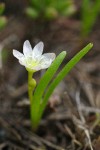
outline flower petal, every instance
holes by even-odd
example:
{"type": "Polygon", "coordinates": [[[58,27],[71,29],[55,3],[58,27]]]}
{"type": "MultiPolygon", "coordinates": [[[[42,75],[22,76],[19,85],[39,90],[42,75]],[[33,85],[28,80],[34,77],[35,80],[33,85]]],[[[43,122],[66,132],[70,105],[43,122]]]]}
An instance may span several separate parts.
{"type": "Polygon", "coordinates": [[[22,60],[20,59],[24,58],[24,55],[18,51],[17,50],[13,50],[13,54],[18,60],[22,60]]]}
{"type": "Polygon", "coordinates": [[[42,56],[40,61],[41,67],[41,69],[45,69],[49,67],[54,60],[56,56],[54,53],[47,53],[43,55],[42,56]]]}
{"type": "Polygon", "coordinates": [[[43,69],[45,69],[49,67],[55,58],[56,57],[54,53],[47,53],[42,55],[44,45],[43,42],[39,42],[34,48],[32,52],[32,48],[29,41],[27,40],[26,40],[23,45],[23,53],[25,54],[23,54],[16,50],[13,50],[13,55],[18,59],[20,64],[26,67],[27,70],[31,70],[36,71],[43,69]]]}
{"type": "Polygon", "coordinates": [[[33,50],[32,57],[32,58],[36,60],[39,59],[40,59],[41,55],[42,55],[44,46],[43,42],[39,42],[34,48],[33,50]]]}
{"type": "Polygon", "coordinates": [[[25,59],[20,59],[19,62],[20,64],[26,67],[26,64],[25,59]]]}
{"type": "Polygon", "coordinates": [[[37,65],[39,66],[35,66],[31,69],[37,71],[38,71],[42,69],[41,65],[37,65]]]}
{"type": "Polygon", "coordinates": [[[27,57],[31,57],[32,55],[32,48],[30,42],[27,40],[26,40],[23,45],[23,52],[26,58],[27,57]]]}
{"type": "Polygon", "coordinates": [[[50,67],[48,66],[50,66],[52,62],[51,61],[49,62],[44,61],[41,65],[41,69],[46,69],[50,67]]]}
{"type": "Polygon", "coordinates": [[[42,55],[42,59],[51,59],[53,61],[54,60],[56,56],[55,53],[46,53],[42,55]]]}

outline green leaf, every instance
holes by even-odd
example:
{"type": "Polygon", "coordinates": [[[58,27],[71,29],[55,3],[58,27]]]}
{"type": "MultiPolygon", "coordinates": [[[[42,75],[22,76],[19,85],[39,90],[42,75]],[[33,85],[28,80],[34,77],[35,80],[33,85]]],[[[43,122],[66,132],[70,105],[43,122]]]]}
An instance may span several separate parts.
{"type": "Polygon", "coordinates": [[[100,12],[100,0],[90,1],[92,0],[83,0],[82,5],[82,26],[81,33],[83,38],[87,36],[92,30],[93,25],[94,25],[97,18],[100,12]]]}
{"type": "Polygon", "coordinates": [[[49,98],[56,87],[61,81],[69,72],[80,60],[92,47],[94,45],[90,43],[91,44],[89,44],[84,48],[70,60],[60,72],[54,80],[50,85],[48,88],[48,89],[44,97],[43,101],[41,105],[40,114],[42,114],[44,110],[49,98]]]}
{"type": "Polygon", "coordinates": [[[4,3],[0,3],[0,15],[2,15],[5,9],[5,4],[4,3]]]}
{"type": "Polygon", "coordinates": [[[56,9],[52,7],[48,7],[47,9],[46,7],[45,14],[45,18],[49,19],[50,20],[58,17],[58,13],[56,9]]]}
{"type": "Polygon", "coordinates": [[[7,22],[7,19],[4,17],[0,17],[0,29],[3,29],[5,26],[7,22]]]}
{"type": "Polygon", "coordinates": [[[64,51],[60,53],[51,65],[41,79],[37,87],[36,88],[35,92],[34,93],[33,100],[34,102],[36,98],[36,104],[38,100],[40,100],[47,86],[56,72],[57,71],[59,67],[66,55],[66,52],[64,51]]]}
{"type": "Polygon", "coordinates": [[[49,83],[58,69],[66,55],[66,52],[64,51],[60,53],[48,69],[41,79],[37,87],[36,88],[35,92],[34,93],[32,102],[31,107],[31,111],[32,117],[33,119],[31,120],[38,118],[39,113],[37,112],[39,112],[40,104],[41,104],[43,95],[49,83]]]}
{"type": "Polygon", "coordinates": [[[34,129],[36,125],[36,128],[39,123],[41,114],[39,114],[40,109],[43,109],[39,107],[41,107],[41,104],[42,100],[41,102],[44,93],[49,83],[58,69],[59,67],[66,55],[66,52],[64,51],[60,53],[48,69],[41,79],[38,85],[39,86],[37,86],[32,99],[31,110],[31,116],[32,124],[34,125],[34,129]]]}
{"type": "Polygon", "coordinates": [[[38,18],[39,14],[37,10],[33,8],[29,7],[26,9],[26,14],[33,19],[38,18]]]}

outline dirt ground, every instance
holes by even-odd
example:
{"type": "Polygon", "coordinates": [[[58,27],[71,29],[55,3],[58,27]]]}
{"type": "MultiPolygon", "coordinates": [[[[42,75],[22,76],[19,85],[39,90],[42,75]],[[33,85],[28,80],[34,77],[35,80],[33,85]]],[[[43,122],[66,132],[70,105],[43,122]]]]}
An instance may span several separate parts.
{"type": "MultiPolygon", "coordinates": [[[[80,33],[80,29],[81,21],[79,16],[80,4],[76,6],[78,10],[74,16],[70,18],[61,18],[54,20],[50,22],[46,22],[42,20],[35,20],[30,19],[25,15],[24,10],[27,5],[27,1],[24,0],[20,1],[20,0],[13,2],[13,0],[8,1],[4,0],[6,6],[5,15],[8,19],[8,23],[4,29],[0,31],[0,44],[3,48],[2,66],[0,70],[0,150],[91,150],[91,143],[94,150],[100,150],[100,122],[96,118],[96,114],[100,112],[100,15],[98,18],[90,35],[83,41],[81,40],[80,33]],[[92,49],[75,67],[65,78],[59,85],[55,90],[53,94],[50,98],[39,127],[36,133],[33,133],[31,129],[30,118],[29,102],[27,90],[27,72],[24,67],[19,64],[17,60],[13,57],[12,52],[13,48],[22,51],[23,42],[27,39],[30,41],[33,47],[38,41],[43,41],[45,46],[44,52],[54,52],[57,56],[61,51],[66,50],[68,54],[62,65],[60,69],[79,51],[87,44],[91,41],[94,45],[92,49]]],[[[43,73],[44,72],[40,71],[35,73],[34,77],[38,83],[43,73]]]]}

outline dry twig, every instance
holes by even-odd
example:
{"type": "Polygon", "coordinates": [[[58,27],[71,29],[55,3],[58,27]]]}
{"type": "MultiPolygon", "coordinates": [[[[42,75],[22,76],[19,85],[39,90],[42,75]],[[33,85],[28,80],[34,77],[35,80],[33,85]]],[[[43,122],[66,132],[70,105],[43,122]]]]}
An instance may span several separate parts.
{"type": "Polygon", "coordinates": [[[85,125],[86,123],[85,119],[80,108],[81,104],[80,103],[80,93],[78,90],[76,93],[76,98],[77,106],[79,114],[81,120],[79,122],[77,119],[78,127],[82,129],[83,129],[88,139],[91,150],[93,150],[92,144],[89,132],[85,125]],[[81,123],[81,124],[80,125],[80,123],[81,123]]]}

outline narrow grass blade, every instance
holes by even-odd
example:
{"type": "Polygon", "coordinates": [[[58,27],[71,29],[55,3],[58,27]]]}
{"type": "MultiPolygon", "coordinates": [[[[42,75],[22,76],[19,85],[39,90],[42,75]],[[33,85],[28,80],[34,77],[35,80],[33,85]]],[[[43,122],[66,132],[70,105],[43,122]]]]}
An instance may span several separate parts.
{"type": "Polygon", "coordinates": [[[41,114],[39,114],[40,109],[43,109],[39,107],[41,107],[41,101],[45,90],[51,80],[58,69],[59,67],[66,55],[66,52],[64,51],[60,53],[54,61],[46,72],[41,79],[35,91],[32,99],[31,112],[31,118],[33,125],[37,127],[37,124],[39,124],[41,114]]]}
{"type": "Polygon", "coordinates": [[[41,108],[40,112],[44,110],[49,98],[54,90],[55,88],[60,82],[69,72],[80,60],[92,47],[94,45],[90,43],[91,44],[89,44],[84,48],[70,60],[60,72],[54,80],[50,85],[48,88],[48,89],[44,97],[43,102],[41,105],[41,106],[42,110],[41,108]]]}
{"type": "Polygon", "coordinates": [[[34,97],[36,99],[40,99],[44,92],[48,84],[51,80],[54,75],[58,69],[59,67],[66,55],[66,52],[64,51],[62,52],[61,52],[51,65],[41,79],[36,89],[34,94],[33,99],[34,101],[34,97]]]}
{"type": "Polygon", "coordinates": [[[32,99],[33,99],[32,102],[32,106],[31,104],[32,109],[31,107],[32,112],[31,112],[33,116],[35,115],[36,117],[36,113],[38,116],[38,113],[41,101],[46,88],[56,72],[61,64],[66,55],[66,52],[64,51],[60,53],[48,69],[41,79],[38,85],[39,86],[37,86],[32,99]]]}

